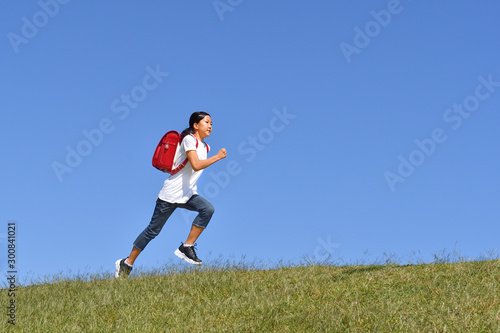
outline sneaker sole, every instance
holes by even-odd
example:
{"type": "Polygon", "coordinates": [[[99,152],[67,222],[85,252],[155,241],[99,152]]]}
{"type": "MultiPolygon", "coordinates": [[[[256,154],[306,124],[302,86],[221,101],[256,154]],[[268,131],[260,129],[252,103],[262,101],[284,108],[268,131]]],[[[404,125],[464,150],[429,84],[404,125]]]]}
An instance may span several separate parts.
{"type": "Polygon", "coordinates": [[[115,267],[116,271],[115,272],[115,278],[119,278],[120,276],[119,277],[120,267],[120,261],[123,259],[118,259],[115,263],[115,267]]]}
{"type": "Polygon", "coordinates": [[[176,249],[176,251],[174,253],[175,255],[181,259],[182,259],[189,263],[193,265],[202,265],[202,262],[197,262],[189,258],[183,253],[178,249],[176,249]]]}

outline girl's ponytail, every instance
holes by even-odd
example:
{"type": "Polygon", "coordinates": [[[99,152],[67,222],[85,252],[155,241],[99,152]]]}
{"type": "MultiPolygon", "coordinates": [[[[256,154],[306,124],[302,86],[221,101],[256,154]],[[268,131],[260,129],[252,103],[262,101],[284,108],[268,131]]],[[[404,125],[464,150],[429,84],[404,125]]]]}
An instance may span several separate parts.
{"type": "Polygon", "coordinates": [[[182,142],[183,139],[188,135],[193,133],[193,129],[190,127],[186,128],[183,132],[182,130],[181,137],[180,141],[182,142]]]}

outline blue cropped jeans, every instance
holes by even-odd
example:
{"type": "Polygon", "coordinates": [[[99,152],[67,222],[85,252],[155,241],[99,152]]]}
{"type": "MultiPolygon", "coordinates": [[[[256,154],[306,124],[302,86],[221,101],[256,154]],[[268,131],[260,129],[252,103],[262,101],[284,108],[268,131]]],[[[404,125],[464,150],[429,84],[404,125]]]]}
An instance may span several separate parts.
{"type": "Polygon", "coordinates": [[[206,228],[214,212],[213,206],[204,198],[198,195],[194,195],[184,204],[166,202],[158,198],[153,215],[149,224],[142,232],[133,243],[134,247],[142,251],[152,239],[154,239],[160,232],[167,220],[175,210],[177,208],[184,208],[193,211],[197,211],[199,214],[194,218],[193,225],[199,227],[206,228]]]}

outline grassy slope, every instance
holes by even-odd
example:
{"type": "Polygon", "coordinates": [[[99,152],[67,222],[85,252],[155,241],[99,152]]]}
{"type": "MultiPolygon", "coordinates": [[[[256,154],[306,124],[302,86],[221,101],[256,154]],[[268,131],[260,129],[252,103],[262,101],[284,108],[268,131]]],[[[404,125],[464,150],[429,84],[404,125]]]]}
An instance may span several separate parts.
{"type": "MultiPolygon", "coordinates": [[[[331,267],[326,266],[291,267],[272,270],[216,269],[192,270],[188,272],[157,276],[143,276],[120,280],[101,279],[92,282],[69,281],[19,288],[16,297],[18,305],[16,331],[33,332],[115,332],[121,329],[125,332],[241,332],[332,332],[339,331],[362,332],[500,332],[500,301],[499,297],[500,259],[492,261],[403,266],[392,265],[331,267]]],[[[4,314],[0,330],[12,330],[4,314]]],[[[2,306],[9,303],[5,288],[1,293],[2,306]]]]}

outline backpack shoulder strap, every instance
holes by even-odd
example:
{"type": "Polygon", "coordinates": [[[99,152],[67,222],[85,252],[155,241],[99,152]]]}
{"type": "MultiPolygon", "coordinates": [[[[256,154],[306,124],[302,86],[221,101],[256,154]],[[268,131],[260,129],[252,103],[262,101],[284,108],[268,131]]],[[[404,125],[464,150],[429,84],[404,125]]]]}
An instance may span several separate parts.
{"type": "MultiPolygon", "coordinates": [[[[198,141],[197,137],[192,134],[191,134],[196,140],[196,148],[198,148],[198,147],[199,143],[198,145],[199,139],[198,141]]],[[[208,144],[204,142],[203,142],[207,150],[207,154],[208,153],[210,149],[208,144]]]]}
{"type": "MultiPolygon", "coordinates": [[[[189,159],[187,157],[178,167],[171,171],[171,175],[173,175],[177,173],[188,163],[189,159]]],[[[195,139],[196,141],[196,149],[197,149],[199,144],[198,141],[199,141],[195,136],[191,134],[195,139]]],[[[205,144],[207,147],[207,153],[208,151],[208,146],[209,145],[205,144]]]]}
{"type": "MultiPolygon", "coordinates": [[[[207,154],[208,153],[210,149],[208,144],[204,142],[203,142],[207,150],[207,154]]],[[[192,133],[191,135],[196,139],[196,148],[198,148],[198,141],[199,141],[196,136],[195,137],[192,133]]]]}

